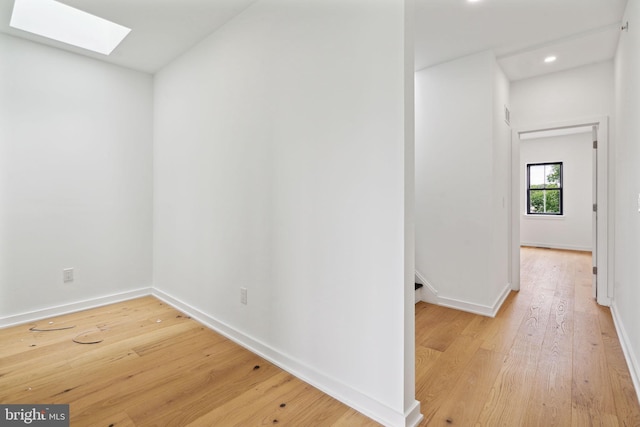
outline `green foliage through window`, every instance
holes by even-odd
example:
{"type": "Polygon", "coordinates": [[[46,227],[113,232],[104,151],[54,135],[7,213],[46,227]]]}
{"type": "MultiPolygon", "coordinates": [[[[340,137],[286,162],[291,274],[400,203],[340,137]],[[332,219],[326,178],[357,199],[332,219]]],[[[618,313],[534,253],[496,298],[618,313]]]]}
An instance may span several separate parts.
{"type": "Polygon", "coordinates": [[[554,163],[532,164],[527,164],[527,214],[550,215],[560,215],[563,213],[562,208],[562,162],[554,163]]]}

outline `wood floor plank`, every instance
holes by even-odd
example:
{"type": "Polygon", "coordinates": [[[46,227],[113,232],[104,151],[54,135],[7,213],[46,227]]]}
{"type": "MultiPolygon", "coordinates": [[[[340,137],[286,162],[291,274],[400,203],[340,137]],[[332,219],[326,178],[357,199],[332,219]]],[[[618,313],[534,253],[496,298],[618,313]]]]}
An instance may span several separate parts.
{"type": "MultiPolygon", "coordinates": [[[[243,353],[237,354],[233,346],[225,347],[224,352],[220,352],[215,360],[204,359],[199,352],[191,353],[187,352],[176,359],[176,354],[150,360],[139,359],[143,364],[136,364],[133,370],[126,371],[111,383],[92,396],[78,399],[78,403],[82,403],[83,408],[92,408],[117,404],[123,406],[131,418],[137,422],[149,413],[155,411],[162,411],[162,406],[173,400],[181,403],[189,399],[196,399],[209,392],[212,385],[215,390],[214,378],[220,384],[224,384],[225,379],[230,379],[245,375],[261,359],[254,355],[243,353]],[[239,369],[233,377],[233,369],[239,369]],[[145,399],[145,395],[154,397],[145,399]],[[198,393],[191,393],[196,389],[198,393]]],[[[223,395],[228,392],[226,388],[217,390],[223,395]]],[[[229,390],[229,395],[233,395],[233,391],[229,390]]],[[[272,373],[272,369],[264,368],[272,373]]],[[[218,396],[219,400],[225,398],[218,396]]]]}
{"type": "MultiPolygon", "coordinates": [[[[259,414],[260,422],[266,420],[270,421],[277,420],[282,421],[283,417],[279,412],[283,412],[287,405],[291,408],[291,399],[305,390],[306,384],[296,380],[293,376],[284,372],[280,372],[255,387],[215,408],[186,425],[188,427],[196,427],[204,425],[251,425],[249,420],[259,414]],[[286,405],[281,408],[282,404],[286,405]]],[[[253,425],[260,425],[254,420],[253,425]]]]}
{"type": "Polygon", "coordinates": [[[345,415],[346,411],[344,405],[338,407],[338,402],[328,396],[323,394],[319,399],[313,399],[312,394],[307,394],[296,402],[301,407],[306,409],[292,412],[290,420],[286,425],[297,426],[333,426],[341,418],[345,415]]]}
{"type": "Polygon", "coordinates": [[[469,324],[476,316],[470,313],[464,312],[443,307],[438,307],[437,314],[431,320],[429,326],[428,331],[418,343],[421,346],[444,352],[452,343],[456,338],[469,324]]]}
{"type": "Polygon", "coordinates": [[[208,405],[219,406],[261,383],[269,380],[280,371],[277,367],[261,359],[260,357],[247,352],[247,357],[238,358],[223,368],[218,367],[218,361],[215,362],[215,368],[211,369],[207,366],[200,366],[189,372],[190,380],[177,379],[169,384],[162,384],[161,390],[168,389],[161,393],[156,393],[153,401],[138,402],[126,411],[134,421],[155,424],[160,424],[168,417],[175,421],[175,425],[185,425],[204,414],[208,405]],[[174,411],[169,414],[159,414],[160,410],[165,407],[175,407],[174,411]],[[221,383],[225,384],[224,388],[218,387],[221,383]],[[200,391],[193,394],[194,388],[200,391]],[[253,369],[259,365],[260,369],[253,369]]]}
{"type": "Polygon", "coordinates": [[[629,370],[621,346],[610,311],[605,307],[598,307],[598,318],[603,341],[606,360],[616,409],[616,413],[621,425],[626,426],[640,426],[640,405],[638,405],[637,398],[629,370]]]}
{"type": "Polygon", "coordinates": [[[464,370],[441,405],[431,418],[427,420],[429,426],[473,426],[484,406],[484,401],[477,396],[485,396],[489,394],[497,376],[505,361],[505,355],[479,348],[469,365],[464,370]]]}
{"type": "Polygon", "coordinates": [[[468,324],[461,332],[461,335],[469,336],[474,338],[485,337],[492,334],[487,331],[495,331],[499,322],[496,317],[480,316],[474,316],[472,320],[468,324]]]}
{"type": "Polygon", "coordinates": [[[586,313],[596,313],[596,309],[595,302],[592,296],[592,290],[591,285],[578,285],[574,288],[575,296],[575,311],[586,313]]]}
{"type": "Polygon", "coordinates": [[[103,421],[105,426],[112,427],[136,427],[136,425],[129,417],[126,413],[122,412],[112,415],[103,421]]]}
{"type": "Polygon", "coordinates": [[[593,314],[576,311],[574,323],[574,339],[573,392],[572,398],[574,407],[589,411],[593,415],[600,416],[604,414],[615,414],[615,407],[604,348],[597,316],[593,314]]]}
{"type": "Polygon", "coordinates": [[[364,417],[359,413],[354,410],[350,410],[337,420],[333,423],[333,427],[375,427],[380,425],[372,420],[366,417],[364,417]]]}
{"type": "MultiPolygon", "coordinates": [[[[180,333],[185,330],[185,326],[176,325],[172,328],[163,328],[136,340],[129,338],[114,342],[107,341],[98,345],[83,345],[74,343],[70,340],[66,340],[56,347],[56,354],[60,354],[61,365],[55,367],[47,364],[50,354],[46,353],[37,357],[26,359],[27,363],[33,363],[32,367],[28,369],[24,366],[25,360],[16,363],[17,374],[0,378],[0,386],[12,394],[14,399],[27,399],[36,391],[43,397],[54,397],[63,390],[73,390],[72,395],[84,395],[86,389],[92,389],[95,385],[103,387],[112,381],[112,377],[104,375],[112,372],[116,373],[123,369],[123,363],[131,362],[132,366],[147,366],[145,361],[133,361],[138,356],[130,349],[133,343],[147,340],[160,339],[180,333]],[[69,376],[67,372],[74,370],[80,375],[69,376]],[[28,384],[30,391],[23,390],[22,384],[28,384]],[[46,371],[47,375],[41,374],[41,370],[46,371]]],[[[178,352],[173,352],[172,357],[177,358],[178,352]]],[[[156,367],[161,370],[161,365],[156,367]]],[[[82,397],[87,398],[90,394],[82,397]]]]}
{"type": "Polygon", "coordinates": [[[531,392],[531,385],[534,381],[539,357],[540,348],[544,338],[551,305],[551,301],[546,292],[539,292],[535,297],[529,308],[529,312],[518,331],[514,344],[505,361],[492,388],[487,401],[479,417],[479,424],[488,426],[501,425],[522,426],[526,410],[526,404],[529,400],[531,392]],[[513,405],[513,401],[522,403],[513,405]]]}
{"type": "Polygon", "coordinates": [[[489,323],[487,328],[478,336],[483,339],[481,348],[506,354],[510,352],[519,329],[523,320],[528,313],[529,308],[531,305],[531,296],[518,294],[513,297],[509,305],[498,313],[493,323],[489,323]]]}
{"type": "Polygon", "coordinates": [[[559,257],[559,261],[562,267],[558,275],[558,278],[556,282],[555,295],[565,298],[573,302],[575,293],[576,263],[580,262],[581,259],[590,258],[590,253],[589,255],[571,252],[559,257]]]}
{"type": "Polygon", "coordinates": [[[456,384],[468,364],[480,347],[481,340],[467,336],[459,335],[458,337],[440,357],[433,364],[430,375],[419,375],[422,379],[417,387],[416,393],[416,397],[422,404],[422,412],[425,418],[425,422],[429,422],[433,416],[444,402],[448,399],[449,394],[456,384]]]}
{"type": "MultiPolygon", "coordinates": [[[[75,411],[79,411],[104,399],[105,395],[114,400],[118,399],[114,397],[123,394],[122,388],[128,387],[135,390],[137,374],[146,372],[150,378],[158,374],[160,379],[165,376],[162,365],[149,365],[136,356],[117,360],[113,363],[103,363],[99,360],[81,367],[58,371],[46,377],[42,383],[35,384],[29,392],[19,392],[14,394],[14,398],[31,399],[30,396],[36,395],[46,403],[64,403],[73,402],[75,411]],[[69,375],[70,371],[74,375],[69,375]]],[[[168,369],[173,367],[173,363],[165,363],[164,366],[168,369]]],[[[193,362],[198,361],[197,357],[191,357],[193,362]]],[[[144,391],[146,386],[141,386],[139,390],[144,391]]],[[[183,360],[177,358],[178,363],[183,360]]]]}
{"type": "Polygon", "coordinates": [[[572,368],[573,342],[572,305],[571,301],[561,297],[555,297],[552,306],[545,336],[530,397],[524,419],[525,425],[546,426],[566,426],[571,424],[572,393],[572,368]]]}
{"type": "Polygon", "coordinates": [[[617,417],[615,414],[602,413],[598,411],[594,411],[588,408],[574,407],[572,410],[572,427],[616,427],[621,426],[617,417]]]}
{"type": "Polygon", "coordinates": [[[461,312],[450,308],[438,306],[429,306],[428,310],[422,315],[422,323],[428,324],[428,328],[422,329],[421,339],[416,344],[439,351],[445,351],[450,343],[452,334],[449,333],[449,328],[459,316],[461,312]]]}
{"type": "Polygon", "coordinates": [[[418,345],[416,348],[416,384],[421,384],[424,379],[428,376],[431,375],[431,371],[435,365],[435,363],[442,353],[442,352],[429,348],[418,345]]]}

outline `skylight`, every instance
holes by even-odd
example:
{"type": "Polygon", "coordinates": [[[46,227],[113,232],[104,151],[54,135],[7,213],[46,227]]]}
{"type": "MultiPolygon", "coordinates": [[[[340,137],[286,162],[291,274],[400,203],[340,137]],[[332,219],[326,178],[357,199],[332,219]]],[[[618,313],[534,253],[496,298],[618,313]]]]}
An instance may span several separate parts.
{"type": "Polygon", "coordinates": [[[115,49],[131,30],[123,26],[72,7],[53,0],[15,0],[10,26],[22,30],[75,46],[103,54],[108,55],[115,49]]]}

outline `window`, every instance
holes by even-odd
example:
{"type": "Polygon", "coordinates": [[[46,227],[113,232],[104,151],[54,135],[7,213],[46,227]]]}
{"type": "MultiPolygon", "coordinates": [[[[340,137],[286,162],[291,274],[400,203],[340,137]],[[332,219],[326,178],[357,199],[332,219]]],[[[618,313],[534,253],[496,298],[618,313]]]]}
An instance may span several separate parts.
{"type": "Polygon", "coordinates": [[[527,164],[527,214],[534,215],[563,215],[562,161],[554,163],[527,164]]]}
{"type": "Polygon", "coordinates": [[[15,0],[10,25],[12,27],[29,32],[61,42],[107,55],[111,53],[129,33],[131,29],[54,0],[15,0]]]}

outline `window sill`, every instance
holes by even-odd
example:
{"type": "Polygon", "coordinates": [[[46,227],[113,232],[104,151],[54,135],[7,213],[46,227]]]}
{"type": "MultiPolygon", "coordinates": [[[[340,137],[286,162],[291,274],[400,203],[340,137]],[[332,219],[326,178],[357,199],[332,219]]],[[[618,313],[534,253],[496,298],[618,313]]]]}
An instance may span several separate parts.
{"type": "Polygon", "coordinates": [[[539,215],[523,214],[524,219],[530,219],[539,220],[537,219],[546,220],[561,220],[565,219],[565,215],[539,215]]]}

